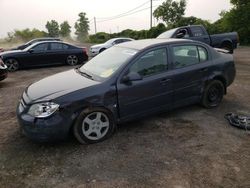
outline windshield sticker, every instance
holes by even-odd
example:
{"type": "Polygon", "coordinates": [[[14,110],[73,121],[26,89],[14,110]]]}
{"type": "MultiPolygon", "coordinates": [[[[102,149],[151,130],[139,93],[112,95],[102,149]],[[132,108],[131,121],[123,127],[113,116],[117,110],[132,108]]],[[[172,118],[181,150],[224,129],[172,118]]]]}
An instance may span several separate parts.
{"type": "Polygon", "coordinates": [[[107,78],[108,77],[113,74],[114,70],[113,69],[109,69],[101,73],[101,77],[107,78]]]}
{"type": "Polygon", "coordinates": [[[129,55],[133,56],[134,55],[138,52],[137,51],[131,50],[124,50],[123,53],[129,55]]]}

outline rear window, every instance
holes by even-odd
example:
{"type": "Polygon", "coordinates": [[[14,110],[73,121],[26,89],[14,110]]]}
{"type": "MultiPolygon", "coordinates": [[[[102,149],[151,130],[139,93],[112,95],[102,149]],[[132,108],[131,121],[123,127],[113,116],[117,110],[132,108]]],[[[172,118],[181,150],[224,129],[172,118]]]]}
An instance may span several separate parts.
{"type": "Polygon", "coordinates": [[[176,68],[180,68],[185,67],[203,62],[208,60],[208,54],[207,50],[203,47],[194,45],[181,45],[179,46],[174,46],[173,49],[174,67],[176,68]]]}
{"type": "Polygon", "coordinates": [[[205,35],[205,34],[202,29],[203,28],[196,26],[198,27],[191,27],[191,30],[193,34],[193,36],[197,37],[205,35]]]}

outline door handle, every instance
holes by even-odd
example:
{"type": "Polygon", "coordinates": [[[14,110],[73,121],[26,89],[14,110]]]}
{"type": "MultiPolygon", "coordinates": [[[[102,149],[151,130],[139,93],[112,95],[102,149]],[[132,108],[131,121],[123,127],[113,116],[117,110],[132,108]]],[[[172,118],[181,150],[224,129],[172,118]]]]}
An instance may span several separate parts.
{"type": "Polygon", "coordinates": [[[199,72],[204,72],[208,71],[208,68],[202,68],[202,70],[201,68],[199,72]]]}
{"type": "Polygon", "coordinates": [[[163,85],[164,85],[172,79],[163,78],[165,79],[163,79],[159,82],[163,85]]]}

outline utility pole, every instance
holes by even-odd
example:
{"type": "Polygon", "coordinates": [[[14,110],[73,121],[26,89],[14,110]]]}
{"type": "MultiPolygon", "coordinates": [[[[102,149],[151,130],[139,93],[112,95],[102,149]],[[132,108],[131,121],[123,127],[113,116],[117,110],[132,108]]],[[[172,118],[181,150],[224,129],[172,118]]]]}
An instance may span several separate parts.
{"type": "Polygon", "coordinates": [[[97,32],[96,21],[96,17],[94,17],[94,21],[95,31],[95,35],[97,32]]]}
{"type": "Polygon", "coordinates": [[[152,8],[152,1],[154,0],[150,0],[150,5],[151,3],[150,8],[150,28],[152,28],[152,15],[153,17],[152,13],[153,15],[152,8]]]}

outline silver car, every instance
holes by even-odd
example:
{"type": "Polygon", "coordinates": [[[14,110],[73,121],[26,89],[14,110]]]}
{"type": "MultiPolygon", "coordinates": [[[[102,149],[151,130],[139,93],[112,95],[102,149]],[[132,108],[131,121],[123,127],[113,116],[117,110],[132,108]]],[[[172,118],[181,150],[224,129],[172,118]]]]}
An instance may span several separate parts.
{"type": "Polygon", "coordinates": [[[119,44],[125,42],[133,41],[135,39],[129,38],[115,38],[111,39],[102,44],[99,44],[91,46],[90,51],[90,55],[93,56],[94,56],[111,47],[117,44],[119,44]]]}

